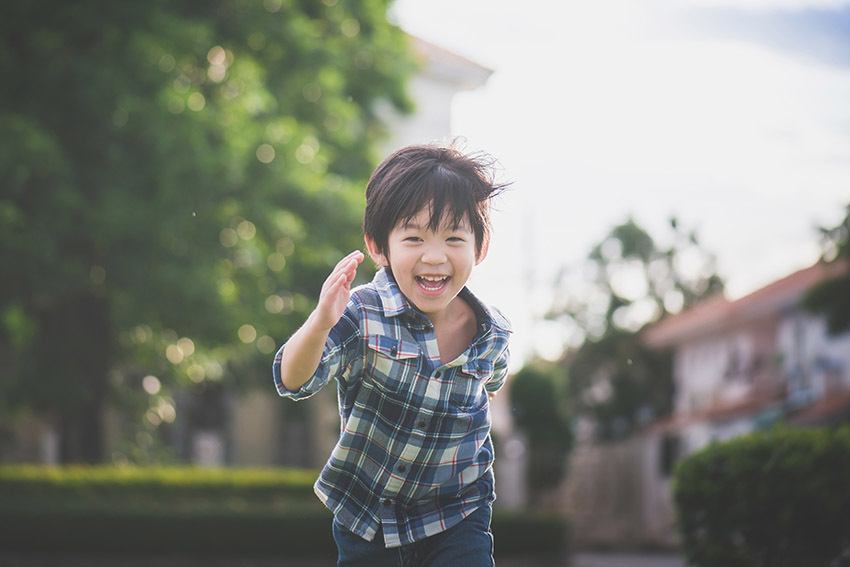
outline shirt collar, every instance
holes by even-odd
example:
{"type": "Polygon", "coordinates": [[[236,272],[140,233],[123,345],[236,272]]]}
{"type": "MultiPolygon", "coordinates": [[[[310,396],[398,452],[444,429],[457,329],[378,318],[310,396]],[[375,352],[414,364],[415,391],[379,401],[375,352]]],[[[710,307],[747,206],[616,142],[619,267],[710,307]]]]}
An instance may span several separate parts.
{"type": "MultiPolygon", "coordinates": [[[[378,294],[386,317],[394,317],[406,314],[417,320],[430,322],[425,314],[420,311],[411,304],[401,291],[391,271],[387,268],[380,268],[373,278],[373,283],[378,294]]],[[[510,324],[507,320],[499,311],[484,304],[465,286],[458,294],[471,306],[475,313],[482,331],[486,331],[494,326],[505,332],[512,332],[510,324]]]]}

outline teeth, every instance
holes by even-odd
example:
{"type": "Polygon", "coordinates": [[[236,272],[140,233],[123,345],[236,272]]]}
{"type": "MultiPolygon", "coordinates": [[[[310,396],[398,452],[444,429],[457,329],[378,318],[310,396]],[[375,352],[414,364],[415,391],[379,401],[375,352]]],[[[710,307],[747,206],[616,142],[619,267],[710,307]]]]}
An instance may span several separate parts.
{"type": "Polygon", "coordinates": [[[419,276],[421,279],[432,282],[440,282],[446,279],[446,277],[444,276],[437,277],[435,276],[419,276]]]}

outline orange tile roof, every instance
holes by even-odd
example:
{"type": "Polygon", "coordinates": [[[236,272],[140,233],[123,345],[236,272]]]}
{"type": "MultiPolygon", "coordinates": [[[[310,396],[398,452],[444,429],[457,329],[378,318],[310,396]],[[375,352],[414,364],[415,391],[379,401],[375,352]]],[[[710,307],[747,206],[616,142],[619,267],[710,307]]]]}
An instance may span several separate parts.
{"type": "Polygon", "coordinates": [[[790,417],[789,421],[797,425],[814,425],[821,424],[845,412],[850,411],[850,391],[843,390],[839,392],[831,393],[810,405],[799,410],[790,417]]]}
{"type": "Polygon", "coordinates": [[[723,421],[748,416],[753,416],[764,410],[781,402],[780,398],[749,397],[733,402],[722,402],[685,414],[675,414],[659,420],[648,425],[648,430],[662,432],[673,431],[694,423],[723,421]]]}
{"type": "Polygon", "coordinates": [[[817,283],[845,273],[848,268],[847,263],[842,260],[827,264],[820,262],[789,275],[734,301],[730,301],[719,295],[707,299],[678,314],[670,316],[642,331],[642,339],[649,347],[660,348],[673,346],[699,336],[704,336],[756,319],[774,314],[797,304],[805,292],[817,283]]]}

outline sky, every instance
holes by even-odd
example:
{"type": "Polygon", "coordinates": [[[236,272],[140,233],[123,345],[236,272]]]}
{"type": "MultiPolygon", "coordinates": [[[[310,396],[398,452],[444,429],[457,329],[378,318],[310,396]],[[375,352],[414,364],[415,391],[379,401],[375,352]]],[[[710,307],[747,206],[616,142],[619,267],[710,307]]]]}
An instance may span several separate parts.
{"type": "Polygon", "coordinates": [[[570,2],[479,0],[397,0],[390,14],[404,30],[494,70],[484,87],[455,96],[451,134],[462,138],[467,149],[487,151],[500,161],[499,177],[513,184],[497,203],[491,251],[469,283],[478,296],[502,309],[514,324],[513,350],[515,367],[534,354],[553,359],[560,351],[566,336],[558,324],[540,320],[552,299],[553,280],[559,269],[576,265],[611,228],[631,217],[662,242],[670,216],[696,230],[704,247],[715,254],[732,300],[817,261],[820,251],[817,226],[836,226],[850,200],[850,0],[621,0],[570,2]]]}

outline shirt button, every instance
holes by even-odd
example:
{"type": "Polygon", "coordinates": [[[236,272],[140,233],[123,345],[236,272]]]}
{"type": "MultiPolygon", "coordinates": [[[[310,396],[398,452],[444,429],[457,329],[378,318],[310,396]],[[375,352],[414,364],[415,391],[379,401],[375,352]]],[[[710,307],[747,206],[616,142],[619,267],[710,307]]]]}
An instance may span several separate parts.
{"type": "Polygon", "coordinates": [[[404,473],[406,470],[406,466],[403,464],[402,464],[398,466],[398,471],[402,473],[404,473]]]}
{"type": "Polygon", "coordinates": [[[398,352],[397,347],[391,347],[390,352],[391,356],[396,357],[398,352]]]}
{"type": "Polygon", "coordinates": [[[392,506],[393,503],[391,499],[387,498],[386,497],[383,501],[383,505],[386,507],[388,507],[392,506]]]}
{"type": "Polygon", "coordinates": [[[421,420],[416,423],[417,428],[422,429],[424,429],[426,426],[427,425],[425,421],[423,420],[421,420]]]}
{"type": "Polygon", "coordinates": [[[441,371],[437,371],[435,374],[435,378],[440,378],[442,374],[442,372],[441,371]]]}

